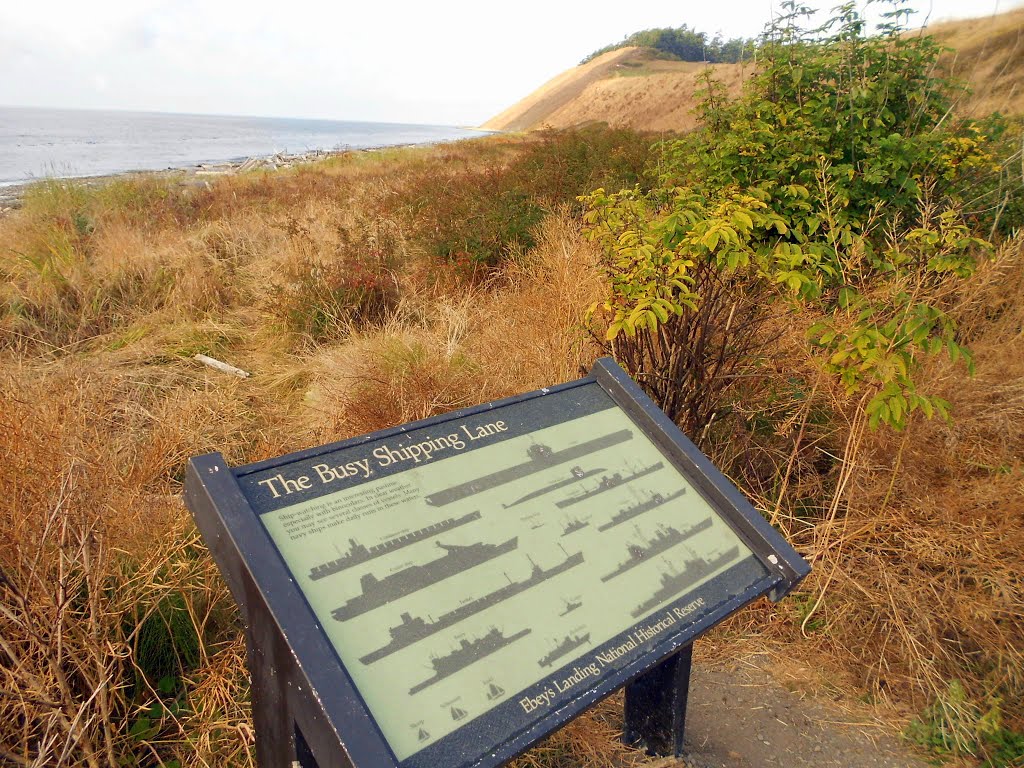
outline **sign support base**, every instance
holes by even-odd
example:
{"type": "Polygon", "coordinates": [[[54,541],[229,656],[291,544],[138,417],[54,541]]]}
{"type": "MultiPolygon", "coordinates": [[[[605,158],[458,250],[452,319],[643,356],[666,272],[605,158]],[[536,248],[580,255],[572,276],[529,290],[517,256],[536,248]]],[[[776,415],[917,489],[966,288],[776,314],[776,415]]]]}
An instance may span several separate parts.
{"type": "Polygon", "coordinates": [[[625,691],[624,717],[625,723],[623,739],[629,745],[646,750],[651,755],[680,757],[683,751],[686,712],[692,661],[692,643],[681,649],[676,653],[626,686],[625,691]]]}

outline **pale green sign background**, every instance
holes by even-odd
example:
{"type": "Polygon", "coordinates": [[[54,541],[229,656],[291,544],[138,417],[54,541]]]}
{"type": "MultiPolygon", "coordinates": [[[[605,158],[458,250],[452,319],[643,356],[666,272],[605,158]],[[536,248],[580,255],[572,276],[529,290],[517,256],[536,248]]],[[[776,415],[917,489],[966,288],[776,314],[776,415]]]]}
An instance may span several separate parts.
{"type": "MultiPolygon", "coordinates": [[[[604,665],[590,651],[635,625],[656,626],[665,606],[752,553],[621,410],[612,408],[517,437],[421,464],[409,470],[260,516],[399,760],[409,756],[576,660],[551,686],[559,692],[593,682],[604,665]],[[444,490],[530,461],[535,469],[514,480],[464,496],[444,490]],[[551,466],[546,458],[587,443],[606,446],[551,466]],[[409,625],[395,643],[389,629],[409,625]],[[397,540],[376,557],[372,547],[397,540]]],[[[519,701],[525,712],[546,706],[540,697],[519,701]]],[[[437,437],[457,427],[437,427],[437,437]]]]}

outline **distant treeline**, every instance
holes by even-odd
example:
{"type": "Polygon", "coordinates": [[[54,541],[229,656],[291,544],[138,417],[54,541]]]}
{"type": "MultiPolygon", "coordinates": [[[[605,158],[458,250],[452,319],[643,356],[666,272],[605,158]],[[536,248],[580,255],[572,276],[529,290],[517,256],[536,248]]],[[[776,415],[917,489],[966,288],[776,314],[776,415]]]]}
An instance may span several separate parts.
{"type": "Polygon", "coordinates": [[[658,28],[639,31],[627,36],[620,42],[601,48],[583,59],[581,65],[607,52],[625,47],[635,46],[653,49],[661,53],[664,57],[687,61],[719,63],[724,62],[734,63],[753,56],[755,41],[751,39],[737,38],[724,41],[719,37],[708,39],[706,33],[692,30],[685,24],[677,28],[658,28]]]}

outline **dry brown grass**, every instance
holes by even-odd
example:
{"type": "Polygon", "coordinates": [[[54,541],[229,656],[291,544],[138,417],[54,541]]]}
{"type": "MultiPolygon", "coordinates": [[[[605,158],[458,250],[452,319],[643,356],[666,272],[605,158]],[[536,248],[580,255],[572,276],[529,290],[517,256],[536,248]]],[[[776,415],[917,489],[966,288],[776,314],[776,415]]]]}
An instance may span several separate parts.
{"type": "Polygon", "coordinates": [[[539,388],[553,382],[572,380],[597,354],[582,332],[582,312],[598,295],[594,247],[580,238],[579,225],[564,216],[548,218],[540,233],[537,249],[515,261],[488,285],[464,284],[453,293],[438,295],[434,287],[408,295],[384,327],[354,336],[347,345],[322,350],[311,362],[311,385],[305,398],[328,435],[355,435],[539,388]]]}
{"type": "Polygon", "coordinates": [[[643,765],[646,761],[642,753],[624,746],[621,739],[621,715],[623,703],[621,695],[615,695],[601,702],[562,729],[554,733],[531,750],[510,764],[512,768],[614,768],[630,768],[643,765]]]}
{"type": "Polygon", "coordinates": [[[947,72],[966,83],[969,93],[965,93],[958,108],[963,113],[976,117],[983,117],[997,111],[1005,115],[1021,115],[1024,111],[1024,72],[1020,66],[1024,56],[1024,9],[1015,9],[1001,14],[962,21],[933,25],[927,29],[940,43],[954,50],[943,59],[943,65],[947,72]]]}
{"type": "Polygon", "coordinates": [[[99,369],[94,362],[68,361],[56,366],[5,363],[0,384],[0,459],[5,469],[0,475],[0,524],[5,544],[0,556],[3,578],[0,626],[2,696],[0,700],[0,746],[13,764],[108,766],[128,755],[156,754],[160,739],[181,731],[171,712],[162,713],[153,733],[130,731],[143,715],[138,703],[163,698],[145,688],[158,682],[143,675],[142,670],[174,673],[186,656],[200,669],[222,641],[236,630],[226,591],[173,492],[187,457],[196,452],[231,446],[240,418],[231,412],[230,394],[175,388],[167,399],[116,369],[99,369]]]}
{"type": "MultiPolygon", "coordinates": [[[[173,758],[194,766],[248,765],[252,761],[241,634],[233,605],[177,497],[187,457],[216,449],[239,464],[574,378],[597,354],[580,327],[583,310],[599,293],[592,248],[565,212],[548,217],[531,252],[519,252],[486,280],[466,280],[415,247],[404,214],[381,203],[441,157],[454,182],[474,162],[502,164],[504,148],[487,145],[351,157],[292,174],[230,178],[206,188],[128,191],[73,203],[86,220],[67,216],[69,190],[56,189],[0,223],[0,271],[7,309],[0,320],[0,594],[0,750],[14,764],[104,765],[122,757],[146,765],[173,758]],[[373,254],[396,287],[392,303],[373,321],[349,314],[323,338],[288,330],[287,301],[305,296],[296,277],[305,271],[373,254]],[[243,382],[209,371],[190,359],[195,352],[212,353],[255,374],[243,382]],[[58,245],[60,277],[11,252],[49,254],[47,243],[58,245]],[[160,690],[158,674],[172,678],[170,690],[160,690]]],[[[815,573],[795,600],[745,613],[724,631],[787,640],[795,653],[828,662],[849,685],[916,711],[958,678],[981,704],[1000,696],[1007,723],[1021,724],[1024,683],[1022,432],[1024,421],[1024,264],[1016,241],[976,276],[953,308],[978,359],[978,376],[933,363],[927,376],[955,404],[955,423],[916,422],[907,436],[856,429],[849,405],[823,381],[803,400],[777,398],[766,407],[774,440],[756,444],[738,431],[719,447],[723,464],[736,468],[760,504],[815,561],[815,573]],[[785,449],[806,424],[806,442],[795,463],[785,449]],[[781,499],[777,492],[788,465],[794,469],[781,499]]],[[[617,743],[617,706],[612,700],[519,760],[521,766],[626,765],[633,757],[617,743]]],[[[782,329],[773,369],[761,378],[783,393],[795,373],[816,382],[802,339],[782,329]]]]}
{"type": "Polygon", "coordinates": [[[487,121],[482,127],[487,130],[506,131],[530,130],[549,123],[548,116],[565,105],[579,99],[588,85],[613,73],[625,62],[629,62],[638,56],[647,59],[639,49],[625,48],[608,52],[587,63],[561,73],[515,104],[487,121]]]}
{"type": "MultiPolygon", "coordinates": [[[[242,765],[252,763],[243,642],[234,607],[177,496],[188,457],[217,449],[236,464],[572,377],[588,357],[578,338],[579,309],[589,300],[591,251],[567,217],[552,219],[541,236],[542,246],[484,284],[463,281],[409,248],[400,222],[379,207],[379,201],[428,159],[455,172],[468,169],[472,150],[449,148],[346,160],[289,176],[230,179],[207,190],[166,187],[158,206],[175,214],[136,222],[130,206],[59,184],[37,191],[24,209],[0,221],[4,305],[0,349],[0,638],[0,761],[16,764],[106,766],[125,760],[146,765],[177,758],[184,765],[242,765]],[[371,258],[395,285],[396,304],[374,321],[351,314],[330,320],[336,331],[320,339],[288,330],[288,302],[307,300],[299,280],[305,271],[371,258]],[[190,360],[195,352],[214,353],[255,373],[247,382],[221,376],[190,360]]],[[[503,157],[500,144],[474,150],[482,162],[503,157]]],[[[133,205],[148,205],[129,190],[115,190],[133,205]]]]}
{"type": "MultiPolygon", "coordinates": [[[[606,123],[611,126],[653,132],[679,132],[693,129],[697,125],[693,110],[697,103],[696,93],[700,88],[700,77],[709,66],[701,63],[654,60],[644,49],[624,48],[615,50],[560,75],[522,101],[485,123],[484,127],[499,130],[536,130],[546,128],[562,129],[592,123],[606,123]]],[[[737,95],[751,70],[750,65],[717,64],[709,67],[731,94],[737,95]]]]}
{"type": "MultiPolygon", "coordinates": [[[[957,296],[949,311],[961,324],[962,339],[976,352],[977,374],[972,377],[943,359],[928,362],[921,384],[953,403],[953,422],[915,420],[904,434],[868,430],[853,404],[809,367],[801,374],[813,389],[788,402],[776,401],[774,445],[786,446],[803,436],[799,455],[734,442],[722,456],[748,485],[752,478],[766,478],[757,504],[785,530],[816,568],[795,596],[768,615],[759,609],[738,620],[725,632],[787,640],[825,658],[836,679],[893,712],[918,713],[932,702],[949,702],[952,687],[963,686],[968,703],[948,707],[948,721],[931,725],[955,733],[961,744],[979,741],[988,726],[983,716],[1001,714],[1003,726],[1020,731],[1024,725],[1024,547],[1024,254],[1020,238],[1006,243],[957,296]],[[813,412],[834,413],[839,419],[817,420],[813,412]],[[780,480],[789,479],[779,498],[780,480]]],[[[793,361],[807,359],[802,339],[782,337],[781,355],[793,361]]]]}

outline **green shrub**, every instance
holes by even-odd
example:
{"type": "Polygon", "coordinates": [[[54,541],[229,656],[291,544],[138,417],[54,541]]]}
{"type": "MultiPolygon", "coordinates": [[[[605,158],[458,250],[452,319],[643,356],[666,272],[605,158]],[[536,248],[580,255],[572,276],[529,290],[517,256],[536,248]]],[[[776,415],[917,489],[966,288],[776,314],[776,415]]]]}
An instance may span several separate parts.
{"type": "Polygon", "coordinates": [[[751,58],[755,49],[755,41],[741,38],[735,38],[725,41],[719,36],[709,39],[706,33],[692,30],[685,24],[677,28],[658,28],[643,30],[629,35],[620,42],[599,49],[582,60],[582,65],[607,52],[625,47],[635,46],[651,49],[665,58],[694,62],[736,62],[751,58]]]}
{"type": "Polygon", "coordinates": [[[281,292],[277,310],[282,316],[289,331],[304,336],[315,343],[344,337],[352,328],[381,321],[397,302],[397,290],[393,275],[374,264],[360,259],[325,263],[304,261],[294,266],[290,275],[291,281],[281,292]]]}
{"type": "MultiPolygon", "coordinates": [[[[723,87],[707,75],[701,103],[702,130],[660,146],[658,183],[650,192],[637,188],[610,195],[601,188],[586,198],[588,231],[604,248],[608,295],[592,309],[607,322],[607,337],[616,355],[629,360],[632,372],[643,382],[662,375],[662,361],[679,357],[677,326],[708,327],[710,335],[700,342],[716,354],[692,358],[692,365],[706,366],[723,355],[743,356],[750,350],[735,347],[718,329],[729,329],[730,302],[707,302],[695,276],[709,267],[725,276],[738,303],[744,295],[758,295],[762,312],[751,311],[743,322],[756,325],[766,305],[789,301],[795,322],[802,322],[826,369],[864,404],[872,425],[885,424],[901,429],[913,411],[945,415],[948,403],[917,388],[913,376],[921,357],[945,351],[954,360],[970,360],[942,303],[959,280],[969,276],[988,243],[975,235],[964,209],[966,190],[977,175],[998,169],[987,137],[975,123],[950,120],[953,84],[934,75],[939,48],[928,36],[900,34],[901,2],[895,1],[879,36],[863,37],[863,21],[851,3],[825,28],[804,30],[806,11],[790,1],[762,44],[762,65],[739,100],[726,100],[723,87]],[[714,322],[699,319],[714,312],[714,322]]],[[[706,377],[685,369],[672,382],[679,387],[706,377]]],[[[707,416],[686,412],[681,420],[707,416]]]]}
{"type": "Polygon", "coordinates": [[[428,168],[389,205],[405,211],[412,221],[411,236],[431,256],[453,264],[467,274],[484,273],[499,266],[514,251],[535,246],[534,231],[547,212],[566,205],[579,205],[577,198],[596,186],[631,187],[642,181],[652,141],[632,131],[597,127],[579,131],[547,132],[513,153],[509,160],[459,168],[428,168]]]}
{"type": "Polygon", "coordinates": [[[1016,768],[1024,763],[1024,734],[1006,728],[1002,722],[1002,714],[999,699],[993,699],[983,708],[971,702],[961,682],[953,679],[943,694],[938,696],[919,718],[914,719],[905,730],[905,737],[939,755],[969,754],[984,757],[984,768],[1016,768]]]}

